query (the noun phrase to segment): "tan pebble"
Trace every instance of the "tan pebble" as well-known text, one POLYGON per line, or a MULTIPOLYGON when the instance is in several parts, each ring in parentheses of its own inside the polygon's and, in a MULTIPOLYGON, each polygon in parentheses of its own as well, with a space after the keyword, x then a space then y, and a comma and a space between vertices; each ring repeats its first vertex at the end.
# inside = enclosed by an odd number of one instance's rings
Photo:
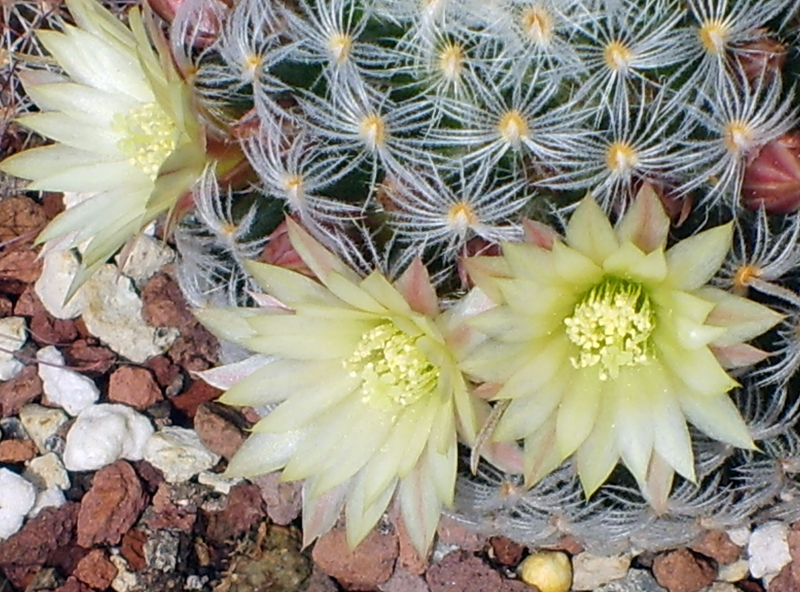
POLYGON ((567 592, 570 588, 572 580, 572 568, 569 557, 565 553, 558 551, 541 551, 528 556, 519 566, 519 576, 526 584, 537 587, 540 592, 567 592))

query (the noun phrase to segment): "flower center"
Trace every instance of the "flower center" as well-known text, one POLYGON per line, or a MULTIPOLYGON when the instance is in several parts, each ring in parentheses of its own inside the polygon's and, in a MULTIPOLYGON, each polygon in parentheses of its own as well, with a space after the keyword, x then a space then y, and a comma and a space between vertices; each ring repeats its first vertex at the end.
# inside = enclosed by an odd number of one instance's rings
POLYGON ((161 166, 177 145, 178 133, 175 123, 155 101, 134 107, 126 114, 118 114, 115 118, 112 125, 113 129, 123 136, 118 142, 117 147, 129 160, 130 164, 142 171, 154 181, 161 166))
POLYGON ((416 339, 401 331, 391 322, 384 322, 363 335, 352 355, 342 363, 344 367, 351 377, 361 377, 361 385, 362 401, 380 409, 394 409, 411 405, 434 391, 438 384, 439 372, 416 345, 416 339))
POLYGON ((753 137, 753 129, 746 121, 740 120, 734 120, 726 123, 724 134, 724 139, 726 147, 729 153, 738 154, 745 152, 750 148, 753 137))
POLYGON ((655 319, 649 299, 643 292, 639 284, 611 276, 593 288, 576 304, 572 316, 564 320, 567 336, 580 350, 579 356, 569 358, 574 368, 587 368, 599 365, 599 380, 614 379, 618 377, 620 367, 641 365, 649 362, 649 349, 648 340, 655 327, 655 319))
POLYGON ((374 112, 362 118, 359 129, 359 136, 366 145, 369 150, 374 152, 383 146, 385 142, 386 130, 386 125, 382 117, 374 112))
POLYGON ((464 235, 468 229, 474 227, 478 222, 478 218, 470 205, 462 201, 453 205, 448 212, 448 222, 451 228, 455 229, 460 235, 464 235))
POLYGON ((332 59, 336 64, 340 65, 346 61, 349 58, 353 43, 352 37, 346 33, 337 31, 332 34, 328 41, 328 48, 332 59))

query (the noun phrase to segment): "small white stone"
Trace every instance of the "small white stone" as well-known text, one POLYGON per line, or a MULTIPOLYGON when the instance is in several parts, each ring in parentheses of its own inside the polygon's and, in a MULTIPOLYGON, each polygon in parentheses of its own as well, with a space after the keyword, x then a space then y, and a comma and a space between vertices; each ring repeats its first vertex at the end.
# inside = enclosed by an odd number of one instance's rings
POLYGON ((86 471, 97 470, 121 458, 135 461, 143 458, 145 444, 154 431, 149 420, 129 407, 118 404, 100 404, 89 407, 80 413, 67 434, 63 458, 65 467, 71 471, 86 471))
POLYGON ((631 562, 631 555, 624 554, 608 557, 596 555, 583 551, 572 558, 573 572, 573 578, 572 589, 578 591, 593 590, 606 583, 625 577, 631 562))
POLYGON ((163 472, 166 481, 170 483, 178 483, 189 480, 195 475, 214 466, 221 457, 207 449, 195 431, 188 429, 176 427, 166 427, 149 438, 145 448, 144 459, 163 472))
POLYGON ((142 234, 135 238, 130 249, 126 254, 124 261, 121 261, 121 255, 117 257, 117 263, 124 274, 133 280, 137 287, 141 287, 144 283, 158 272, 165 266, 173 261, 175 257, 174 251, 162 242, 150 236, 142 234))
POLYGON ((223 478, 221 474, 208 471, 203 471, 198 474, 198 483, 212 487, 214 491, 222 494, 227 495, 233 486, 243 481, 241 478, 223 478))
POLYGON ((35 404, 28 404, 21 408, 19 414, 20 420, 24 428, 39 450, 43 454, 49 452, 45 444, 49 438, 57 433, 60 428, 69 420, 68 416, 62 410, 48 408, 35 404))
POLYGON ((746 547, 749 541, 751 534, 751 529, 746 526, 736 528, 727 530, 726 532, 730 540, 736 545, 740 547, 746 547))
POLYGON ((749 561, 741 559, 729 564, 724 564, 719 566, 717 579, 723 582, 737 582, 747 578, 749 571, 749 561))
POLYGON ((34 505, 36 496, 35 487, 21 476, 5 468, 0 468, 0 508, 0 539, 8 538, 18 531, 21 527, 25 516, 34 505))
POLYGON ((116 553, 112 553, 109 558, 111 562, 117 569, 117 573, 111 583, 111 588, 117 592, 132 592, 142 590, 139 583, 137 573, 130 571, 128 564, 123 557, 116 553))
POLYGON ((55 318, 64 320, 78 317, 85 306, 85 298, 81 288, 69 301, 65 301, 66 295, 79 268, 79 262, 71 250, 48 250, 43 257, 43 266, 41 275, 34 285, 34 290, 45 308, 55 318))
POLYGON ((142 363, 149 358, 163 352, 172 344, 179 334, 177 329, 154 328, 147 325, 142 316, 142 301, 134 289, 130 279, 120 274, 114 265, 103 265, 83 286, 87 304, 81 314, 88 331, 108 345, 115 352, 136 363, 142 363))
POLYGON ((715 582, 703 590, 706 592, 740 592, 740 589, 730 583, 724 582, 715 582))
POLYGON ((36 355, 40 363, 38 373, 43 383, 43 390, 49 402, 62 408, 73 416, 96 402, 99 398, 100 392, 93 380, 74 371, 64 368, 64 356, 53 346, 48 346, 39 350, 36 355))
POLYGON ((29 517, 34 517, 39 514, 42 510, 48 507, 59 507, 66 503, 66 499, 63 491, 57 487, 52 487, 41 491, 37 494, 35 504, 29 513, 29 517))
POLYGON ((773 576, 779 573, 783 567, 791 561, 791 557, 788 542, 788 525, 777 521, 772 521, 759 525, 752 533, 747 548, 751 576, 755 578, 761 578, 773 576))
POLYGON ((70 485, 70 481, 69 476, 57 454, 51 452, 32 459, 23 473, 23 476, 36 486, 40 490, 46 490, 54 487, 63 490, 69 489, 70 485))
POLYGON ((4 381, 9 380, 18 374, 24 368, 24 364, 15 358, 13 353, 19 350, 23 346, 27 339, 27 335, 25 319, 21 317, 6 317, 0 319, 0 381, 4 381))

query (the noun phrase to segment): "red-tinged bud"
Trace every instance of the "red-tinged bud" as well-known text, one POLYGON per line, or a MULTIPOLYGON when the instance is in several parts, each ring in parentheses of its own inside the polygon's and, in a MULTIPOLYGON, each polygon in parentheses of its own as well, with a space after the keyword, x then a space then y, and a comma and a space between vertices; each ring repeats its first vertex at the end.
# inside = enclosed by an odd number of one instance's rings
POLYGON ((301 258, 292 245, 288 233, 288 227, 286 221, 283 221, 271 234, 259 260, 263 262, 297 272, 312 278, 316 277, 312 271, 301 258))
POLYGON ((797 211, 800 207, 800 132, 791 132, 765 145, 749 163, 745 171, 742 195, 743 205, 749 209, 765 208, 768 213, 783 214, 797 211))
POLYGON ((756 41, 739 46, 735 54, 745 76, 751 85, 763 84, 780 78, 782 70, 787 59, 787 47, 783 44, 765 35, 756 41))

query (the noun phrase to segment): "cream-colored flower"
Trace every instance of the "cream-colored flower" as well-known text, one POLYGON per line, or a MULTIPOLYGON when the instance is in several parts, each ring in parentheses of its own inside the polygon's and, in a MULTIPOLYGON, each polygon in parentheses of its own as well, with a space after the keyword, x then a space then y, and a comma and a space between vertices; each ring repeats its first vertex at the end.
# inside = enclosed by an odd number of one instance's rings
POLYGON ((229 463, 229 476, 252 476, 282 469, 283 480, 304 480, 304 537, 307 543, 328 530, 346 507, 347 539, 353 547, 368 534, 397 492, 401 514, 414 544, 423 554, 433 538, 442 507, 453 502, 458 434, 467 444, 474 441, 477 428, 489 412, 488 404, 470 395, 454 356, 470 335, 459 319, 473 303, 468 300, 442 314, 425 268, 417 259, 394 285, 377 271, 362 279, 290 220, 288 230, 292 245, 320 282, 280 267, 253 262, 248 269, 268 294, 261 309, 209 309, 197 311, 198 317, 221 338, 239 343, 262 356, 204 373, 204 379, 227 390, 221 402, 258 407, 278 405, 253 428, 253 433, 229 463))
POLYGON ((0 162, 0 171, 32 181, 28 189, 89 193, 93 196, 58 216, 38 237, 40 243, 63 237, 62 246, 70 246, 89 241, 83 253, 82 270, 72 287, 77 288, 93 269, 105 262, 118 248, 160 214, 171 209, 200 174, 206 163, 203 134, 189 107, 188 88, 178 76, 165 52, 158 57, 151 46, 138 8, 130 11, 129 30, 94 0, 66 0, 77 26, 65 25, 63 32, 41 30, 36 35, 64 72, 65 76, 33 71, 21 73, 26 91, 42 112, 21 117, 18 122, 57 143, 28 150, 0 162))
POLYGON ((565 240, 539 227, 530 227, 535 244, 503 244, 503 257, 474 259, 466 263, 478 286, 500 305, 475 317, 470 324, 491 337, 471 353, 462 366, 469 376, 497 385, 495 399, 508 405, 491 437, 498 442, 524 440, 524 474, 531 485, 573 455, 585 493, 590 496, 607 478, 620 458, 656 507, 666 499, 675 471, 691 481, 696 477, 687 420, 713 438, 744 449, 754 447, 746 425, 727 393, 738 384, 725 370, 762 360, 765 354, 744 342, 772 327, 781 317, 762 305, 705 285, 721 265, 731 243, 731 224, 706 230, 666 250, 669 221, 653 190, 646 186, 614 229, 595 201, 587 197, 577 208, 567 226, 565 240))

